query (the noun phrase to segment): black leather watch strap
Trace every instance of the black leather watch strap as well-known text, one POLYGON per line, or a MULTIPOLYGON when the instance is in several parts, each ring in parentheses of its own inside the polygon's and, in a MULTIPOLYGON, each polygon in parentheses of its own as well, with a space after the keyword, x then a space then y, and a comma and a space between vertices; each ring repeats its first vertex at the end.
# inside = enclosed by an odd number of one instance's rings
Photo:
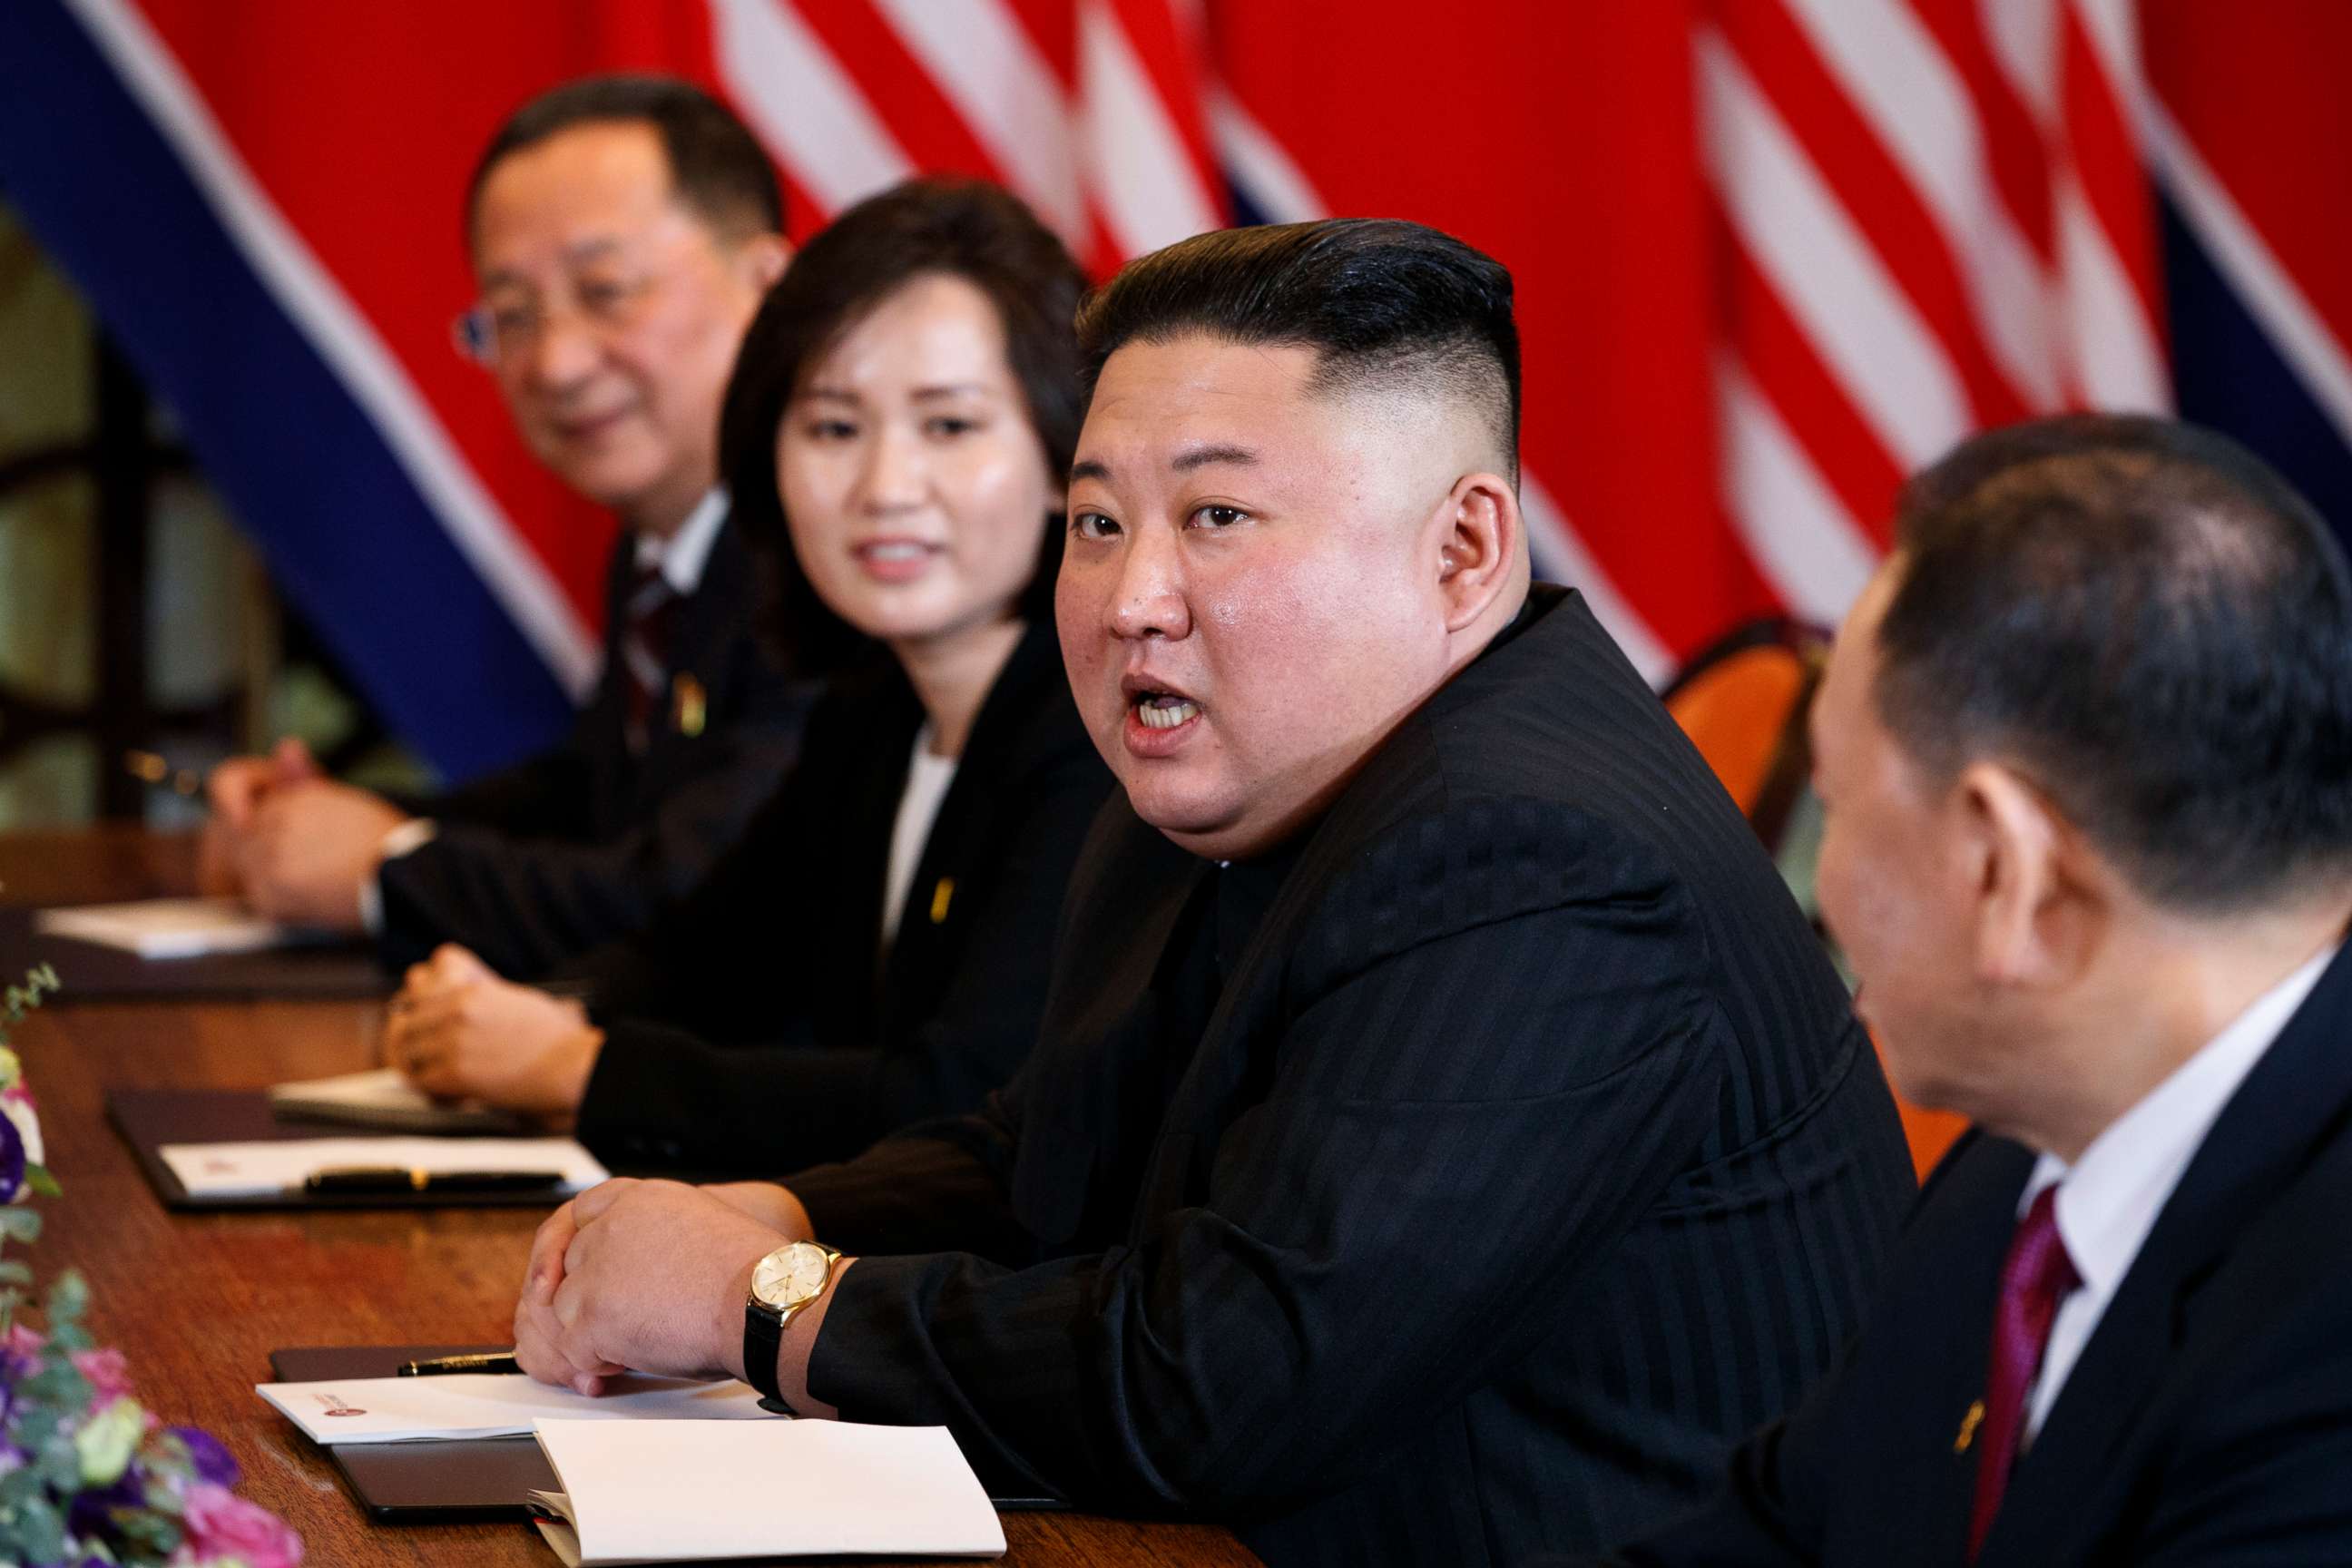
POLYGON ((775 1316, 747 1302, 745 1309, 744 1358, 746 1381, 764 1396, 762 1402, 783 1410, 777 1373, 782 1346, 782 1325, 775 1316))

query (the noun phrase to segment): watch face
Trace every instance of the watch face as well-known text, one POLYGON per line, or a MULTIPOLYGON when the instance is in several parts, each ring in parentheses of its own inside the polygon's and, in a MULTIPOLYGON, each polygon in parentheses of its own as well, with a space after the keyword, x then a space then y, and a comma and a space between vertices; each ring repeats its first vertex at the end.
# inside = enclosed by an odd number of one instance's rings
POLYGON ((751 1293, 763 1304, 781 1310, 808 1301, 824 1289, 831 1265, 826 1250, 810 1242, 797 1242, 773 1251, 758 1262, 751 1281, 751 1293))

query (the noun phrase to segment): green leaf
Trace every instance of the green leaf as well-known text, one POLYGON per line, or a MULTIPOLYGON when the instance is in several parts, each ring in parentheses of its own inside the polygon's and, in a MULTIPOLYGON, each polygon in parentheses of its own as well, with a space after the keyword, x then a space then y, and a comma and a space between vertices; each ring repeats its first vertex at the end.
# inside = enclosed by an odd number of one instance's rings
POLYGON ((51 1563, 60 1561, 65 1555, 65 1526, 62 1513, 45 1499, 33 1499, 18 1506, 16 1521, 24 1545, 26 1560, 35 1563, 51 1563))
POLYGON ((0 1510, 10 1512, 22 1506, 26 1500, 38 1497, 44 1491, 46 1484, 35 1467, 27 1465, 10 1471, 0 1477, 0 1510))
POLYGON ((32 1281, 32 1272, 28 1265, 14 1260, 0 1260, 0 1283, 11 1286, 28 1286, 32 1281))
POLYGON ((54 1197, 62 1195, 63 1190, 46 1165, 33 1164, 27 1166, 26 1172, 26 1186, 33 1194, 40 1196, 54 1197))
POLYGON ((51 1287, 44 1307, 52 1330, 65 1324, 78 1322, 87 1312, 90 1299, 90 1291, 86 1280, 77 1270, 68 1269, 59 1275, 51 1287))
POLYGON ((94 1391, 88 1379, 68 1362, 59 1358, 19 1385, 22 1393, 47 1405, 79 1409, 88 1405, 94 1391))
POLYGON ((41 1215, 37 1211, 25 1206, 0 1206, 0 1239, 22 1240, 28 1243, 37 1240, 41 1232, 41 1215))
POLYGON ((150 1510, 120 1510, 112 1517, 126 1546, 157 1560, 167 1558, 180 1546, 184 1530, 175 1519, 150 1510))

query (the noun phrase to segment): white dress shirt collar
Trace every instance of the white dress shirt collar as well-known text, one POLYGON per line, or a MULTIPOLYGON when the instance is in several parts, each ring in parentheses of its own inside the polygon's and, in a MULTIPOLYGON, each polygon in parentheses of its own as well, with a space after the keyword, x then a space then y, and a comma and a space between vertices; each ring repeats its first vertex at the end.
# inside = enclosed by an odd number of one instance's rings
POLYGON ((2050 1153, 2040 1156, 2018 1204, 2021 1218, 2043 1189, 2057 1183, 2056 1226, 2083 1283, 2065 1299, 2055 1320, 2029 1412, 2028 1433, 2037 1432, 2073 1366, 2210 1130, 2243 1081, 2312 992, 2337 952, 2334 946, 2311 959, 2254 1001, 2218 1035, 2099 1134, 2071 1167, 2050 1153))
POLYGON ((667 538, 640 533, 635 540, 635 560, 640 568, 657 566, 666 581, 681 598, 695 593, 728 511, 728 497, 724 488, 715 488, 704 496, 677 530, 667 538))

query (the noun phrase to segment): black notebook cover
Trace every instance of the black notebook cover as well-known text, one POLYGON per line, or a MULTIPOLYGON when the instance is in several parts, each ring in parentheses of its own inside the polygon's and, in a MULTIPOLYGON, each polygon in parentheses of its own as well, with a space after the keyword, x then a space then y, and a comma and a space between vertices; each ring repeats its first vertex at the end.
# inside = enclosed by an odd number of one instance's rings
MULTIPOLYGON (((325 1447, 353 1496, 371 1519, 383 1522, 445 1523, 528 1517, 527 1492, 561 1489, 535 1438, 521 1436, 438 1442, 331 1445, 325 1447)), ((274 1382, 316 1382, 394 1375, 404 1362, 444 1355, 509 1349, 499 1345, 310 1348, 280 1349, 269 1355, 274 1382)))
MULTIPOLYGON (((328 1445, 326 1448, 361 1507, 378 1522, 439 1523, 529 1517, 528 1492, 562 1489, 535 1437, 522 1436, 437 1442, 328 1445)), ((509 1349, 502 1345, 378 1347, 299 1347, 273 1351, 269 1363, 276 1382, 316 1382, 394 1375, 409 1360, 509 1349)), ((999 1511, 1059 1509, 1065 1505, 1048 1498, 992 1497, 999 1511)))
POLYGON ((131 1147, 152 1187, 167 1208, 183 1211, 473 1206, 535 1207, 553 1211, 567 1196, 555 1192, 483 1193, 437 1191, 373 1194, 256 1194, 197 1198, 189 1194, 156 1151, 163 1144, 269 1141, 306 1138, 370 1136, 344 1122, 277 1117, 264 1090, 121 1089, 111 1090, 107 1100, 110 1119, 131 1147))

